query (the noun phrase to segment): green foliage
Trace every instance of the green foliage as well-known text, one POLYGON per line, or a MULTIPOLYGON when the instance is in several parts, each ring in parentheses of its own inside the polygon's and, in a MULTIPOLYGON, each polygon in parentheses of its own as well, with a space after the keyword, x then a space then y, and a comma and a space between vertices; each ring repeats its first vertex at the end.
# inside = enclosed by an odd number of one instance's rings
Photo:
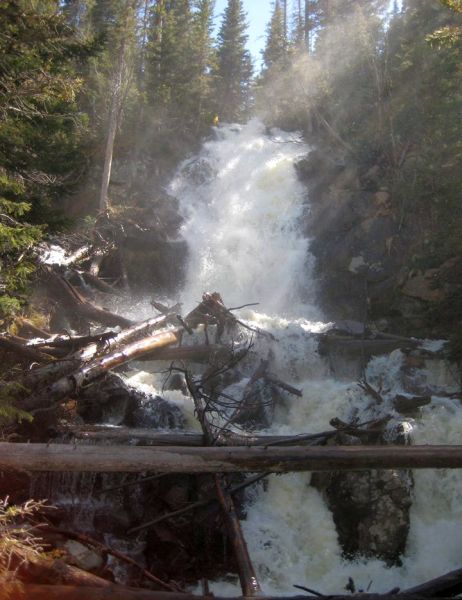
POLYGON ((240 121, 248 114, 250 99, 250 82, 252 74, 252 66, 250 54, 246 47, 248 39, 246 17, 243 6, 242 0, 228 0, 223 19, 218 35, 217 48, 217 63, 213 72, 214 80, 214 92, 217 112, 224 121, 240 121))
POLYGON ((87 47, 77 40, 52 0, 39 3, 7 0, 0 4, 0 52, 2 59, 0 66, 1 87, 0 95, 0 314, 3 318, 19 309, 33 265, 30 251, 42 236, 45 223, 49 224, 57 210, 62 196, 71 189, 77 174, 83 172, 85 126, 77 106, 77 98, 82 82, 74 68, 75 62, 87 53, 87 47))
POLYGON ((287 66, 287 41, 284 23, 284 15, 278 0, 277 0, 273 12, 272 16, 267 28, 267 34, 266 45, 263 53, 264 67, 266 74, 270 73, 272 69, 282 69, 287 66))
POLYGON ((0 392, 0 428, 10 425, 17 422, 26 421, 32 422, 33 418, 31 414, 18 408, 16 404, 18 397, 26 391, 20 384, 13 382, 4 382, 0 381, 1 385, 0 392))

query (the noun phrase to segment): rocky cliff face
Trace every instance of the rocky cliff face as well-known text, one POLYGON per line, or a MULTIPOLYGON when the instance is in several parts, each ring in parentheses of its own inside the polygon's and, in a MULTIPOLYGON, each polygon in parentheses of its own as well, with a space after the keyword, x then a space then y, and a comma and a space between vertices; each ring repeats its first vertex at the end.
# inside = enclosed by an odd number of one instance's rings
POLYGON ((457 257, 440 260, 425 249, 431 224, 430 216, 426 214, 407 214, 404 220, 391 191, 380 183, 385 180, 380 165, 374 165, 363 172, 352 162, 317 148, 297 164, 299 177, 308 185, 311 215, 306 221, 306 234, 312 239, 311 251, 316 258, 319 284, 320 305, 324 306, 328 317, 334 319, 350 319, 373 322, 378 329, 424 336, 445 335, 453 325, 448 317, 447 322, 434 318, 435 313, 460 291, 462 268, 457 257))

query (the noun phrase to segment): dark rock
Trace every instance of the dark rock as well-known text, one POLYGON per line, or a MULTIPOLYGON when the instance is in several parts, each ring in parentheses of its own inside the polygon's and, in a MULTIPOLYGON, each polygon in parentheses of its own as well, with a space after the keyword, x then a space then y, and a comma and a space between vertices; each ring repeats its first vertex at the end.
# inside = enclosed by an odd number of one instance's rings
POLYGON ((402 414, 413 414, 421 407, 427 405, 431 403, 431 396, 410 396, 406 395, 398 394, 393 401, 393 405, 396 410, 402 414))
MULTIPOLYGON (((409 514, 411 505, 412 475, 411 471, 395 470, 375 470, 358 472, 336 472, 313 475, 311 484, 322 492, 329 508, 332 512, 342 550, 345 557, 351 559, 359 557, 383 559, 389 566, 400 564, 400 556, 404 552, 410 525, 409 514)), ((361 440, 347 436, 352 439, 342 439, 343 444, 358 444, 361 440)), ((331 443, 339 444, 337 439, 331 443)))

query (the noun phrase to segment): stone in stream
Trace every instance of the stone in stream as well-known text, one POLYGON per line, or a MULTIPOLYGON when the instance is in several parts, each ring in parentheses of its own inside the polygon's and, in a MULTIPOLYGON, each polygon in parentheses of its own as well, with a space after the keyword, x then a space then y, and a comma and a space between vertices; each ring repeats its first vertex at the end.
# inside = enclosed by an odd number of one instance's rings
MULTIPOLYGON (((378 558, 384 561, 390 566, 401 564, 400 557, 404 551, 410 526, 409 514, 412 501, 411 495, 413 484, 412 472, 401 470, 372 470, 368 471, 358 471, 319 473, 313 474, 311 484, 321 491, 333 516, 338 535, 339 543, 346 558, 353 559, 358 557, 371 558, 378 558)), ((361 444, 359 438, 339 433, 340 439, 331 440, 331 444, 361 444)), ((397 437, 392 443, 402 442, 402 434, 397 431, 397 437)))

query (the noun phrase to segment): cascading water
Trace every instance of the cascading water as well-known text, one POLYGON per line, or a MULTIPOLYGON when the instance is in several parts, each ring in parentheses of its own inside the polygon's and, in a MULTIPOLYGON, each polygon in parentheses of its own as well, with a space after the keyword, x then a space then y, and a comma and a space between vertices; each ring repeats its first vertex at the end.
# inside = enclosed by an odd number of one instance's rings
MULTIPOLYGON (((307 241, 302 232, 302 220, 310 217, 304 189, 297 179, 294 163, 309 150, 294 135, 281 132, 266 133, 262 124, 254 120, 243 126, 223 126, 217 129, 215 139, 207 142, 199 156, 183 164, 171 185, 171 193, 179 198, 186 221, 183 233, 189 245, 190 259, 183 299, 187 309, 197 303, 204 291, 219 291, 228 307, 259 301, 258 312, 245 308, 239 317, 271 331, 278 340, 272 346, 273 368, 285 379, 297 380, 304 398, 292 400, 289 409, 279 410, 270 431, 281 434, 324 431, 332 417, 348 418, 360 414, 363 420, 392 412, 391 399, 395 393, 405 390, 404 356, 399 351, 372 360, 367 369, 368 380, 381 386, 386 406, 379 409, 369 406, 369 401, 353 382, 333 380, 318 353, 312 332, 322 331, 321 314, 313 302, 314 284, 307 241)), ((319 492, 310 485, 310 474, 295 474, 269 477, 268 489, 258 491, 250 504, 243 527, 252 558, 266 593, 293 593, 293 584, 307 585, 324 593, 341 593, 351 576, 358 589, 384 592, 396 586, 405 587, 460 566, 462 535, 458 523, 461 515, 462 473, 422 471, 415 474, 410 533, 401 567, 389 568, 379 560, 349 562, 343 559, 332 517, 319 492)), ((462 412, 458 401, 434 397, 432 403, 423 409, 420 416, 405 423, 416 443, 457 443, 462 424, 462 412)), ((434 394, 429 370, 416 369, 413 376, 420 388, 434 394)), ((223 593, 238 593, 234 584, 218 582, 215 589, 223 593)), ((442 383, 449 387, 448 377, 442 383)))

